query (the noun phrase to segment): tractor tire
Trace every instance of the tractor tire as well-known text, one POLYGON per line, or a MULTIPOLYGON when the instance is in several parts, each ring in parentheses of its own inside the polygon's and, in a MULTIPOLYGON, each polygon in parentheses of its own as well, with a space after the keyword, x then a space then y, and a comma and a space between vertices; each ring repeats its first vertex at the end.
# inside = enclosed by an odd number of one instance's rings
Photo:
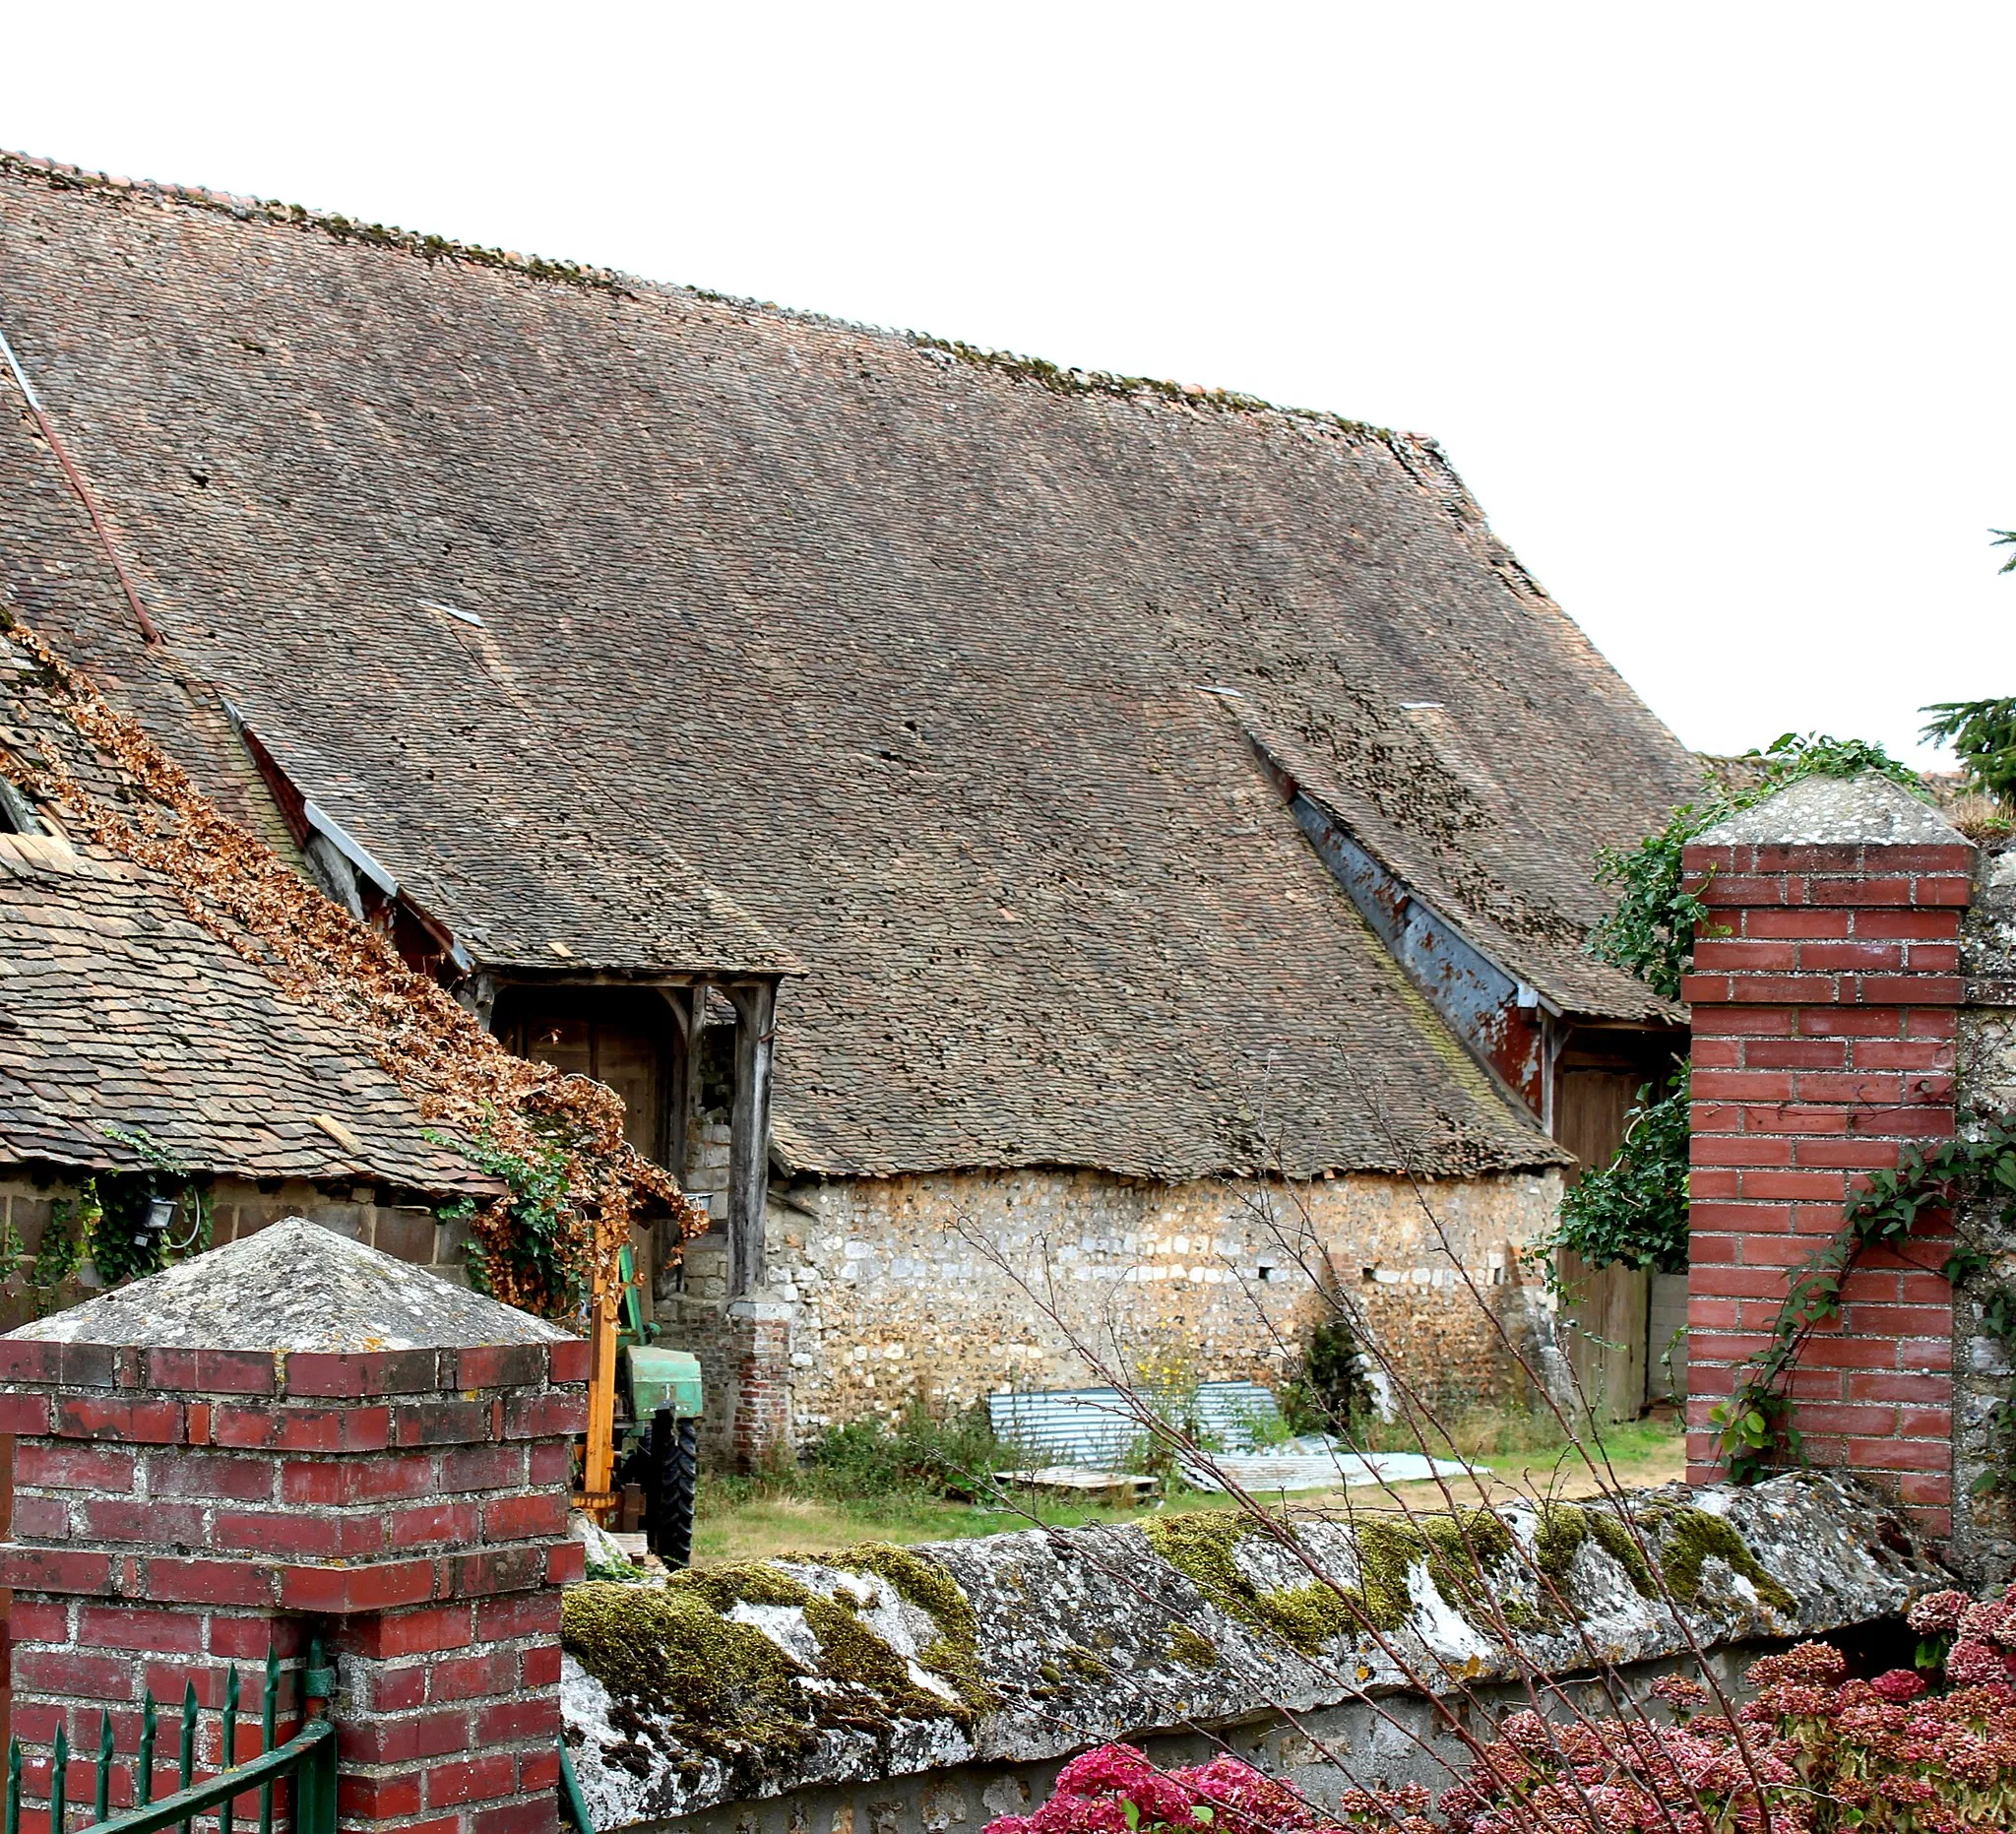
POLYGON ((652 1481, 647 1517, 648 1546, 667 1567, 676 1570, 690 1566, 698 1470, 696 1420, 675 1418, 668 1407, 656 1412, 651 1432, 652 1481))

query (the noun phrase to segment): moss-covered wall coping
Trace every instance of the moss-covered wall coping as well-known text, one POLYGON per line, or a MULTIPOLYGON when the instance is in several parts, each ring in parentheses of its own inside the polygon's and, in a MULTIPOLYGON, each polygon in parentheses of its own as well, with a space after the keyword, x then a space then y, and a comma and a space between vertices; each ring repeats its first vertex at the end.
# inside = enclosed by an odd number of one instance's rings
POLYGON ((1887 1615, 1948 1577, 1917 1549, 1881 1499, 1835 1474, 1796 1474, 1756 1487, 1645 1492, 1628 1501, 1635 1532, 1606 1505, 1525 1506, 1410 1523, 1390 1514, 1297 1518, 1298 1552, 1227 1513, 1162 1517, 1145 1526, 1038 1530, 907 1549, 884 1548, 706 1569, 655 1585, 592 1582, 569 1593, 563 1629, 566 1737, 599 1831, 806 1787, 916 1773, 969 1762, 1048 1758, 1104 1739, 1332 1706, 1355 1695, 1410 1689, 1404 1666, 1457 1682, 1510 1677, 1517 1665, 1469 1578, 1482 1562, 1495 1606, 1530 1660, 1553 1674, 1680 1654, 1687 1638, 1656 1595, 1642 1547, 1660 1562, 1702 1646, 1817 1632, 1887 1615))

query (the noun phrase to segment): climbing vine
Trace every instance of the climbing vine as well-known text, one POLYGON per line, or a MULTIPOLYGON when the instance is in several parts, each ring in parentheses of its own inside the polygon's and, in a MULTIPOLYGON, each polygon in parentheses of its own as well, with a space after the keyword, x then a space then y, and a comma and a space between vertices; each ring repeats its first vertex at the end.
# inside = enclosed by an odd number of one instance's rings
MULTIPOLYGON (((1663 998, 1677 999, 1697 929, 1713 935, 1712 912, 1682 872, 1683 849, 1696 835, 1807 776, 1852 776, 1873 770, 1922 793, 1916 777, 1878 745, 1816 734, 1786 734, 1737 762, 1746 774, 1740 784, 1728 772, 1705 798, 1676 807, 1664 826, 1629 849, 1606 849, 1598 855, 1597 880, 1617 890, 1616 902, 1589 935, 1588 952, 1638 977, 1663 998)), ((1555 1232, 1536 1247, 1535 1259, 1551 1269, 1554 1248, 1571 1248, 1594 1268, 1614 1264, 1675 1271, 1687 1263, 1689 1090, 1685 1069, 1662 1097, 1642 1086, 1622 1143, 1609 1165, 1589 1171, 1565 1197, 1555 1232)))
MULTIPOLYGON (((505 1213, 506 1229, 472 1237, 467 1256, 471 1282, 478 1291, 495 1296, 500 1290, 546 1295, 545 1310, 568 1313, 588 1301, 591 1266, 582 1251, 581 1221, 570 1197, 570 1155, 562 1141, 539 1126, 529 1146, 514 1150, 500 1142, 493 1117, 485 1115, 466 1141, 429 1133, 436 1143, 460 1148, 478 1168, 503 1181, 510 1192, 505 1213)), ((477 1213, 473 1201, 464 1200, 436 1212, 444 1222, 472 1221, 477 1213)))
POLYGON ((87 1240, 90 1259, 99 1278, 110 1287, 159 1271, 170 1262, 207 1249, 212 1240, 214 1217, 210 1195, 197 1183, 189 1165, 144 1130, 106 1122, 99 1131, 143 1160, 147 1171, 101 1173, 94 1183, 96 1209, 87 1240), (158 1229, 149 1227, 149 1211, 157 1199, 170 1200, 175 1206, 169 1227, 158 1229))
POLYGON ((1786 733, 1740 762, 1751 768, 1748 780, 1738 785, 1724 781, 1705 800, 1678 805, 1663 827, 1630 848, 1601 850, 1595 871, 1599 884, 1616 889, 1616 902, 1590 933, 1588 952, 1644 980, 1662 998, 1676 999, 1690 963, 1694 933, 1710 917, 1697 888, 1687 887, 1682 870, 1682 849, 1699 834, 1796 782, 1811 776, 1851 777, 1875 771, 1922 796, 1924 790, 1908 766, 1892 758, 1880 745, 1823 735, 1786 733))
POLYGON ((1664 1095, 1656 1096, 1652 1083, 1640 1087, 1618 1150, 1609 1165, 1587 1171, 1564 1196, 1555 1227, 1528 1251, 1530 1257, 1550 1274, 1558 1249, 1569 1249, 1593 1269, 1621 1264, 1630 1268, 1671 1272, 1685 1268, 1688 1256, 1688 1159, 1690 1131, 1690 1073, 1683 1062, 1664 1095))
MULTIPOLYGON (((1598 858, 1597 880, 1617 890, 1616 902, 1589 937, 1588 952, 1635 975, 1665 998, 1677 999, 1697 932, 1715 934, 1710 908, 1682 871, 1685 845, 1723 820, 1808 777, 1880 774, 1922 797, 1926 792, 1915 774, 1876 743, 1789 732, 1739 762, 1750 768, 1746 782, 1726 775, 1708 798, 1676 807, 1666 824, 1633 848, 1605 850, 1598 858)), ((1841 1286, 1858 1254, 1874 1243, 1902 1241, 1921 1208, 1953 1203, 2001 1176, 2000 1125, 1976 1118, 1968 1140, 1951 1142, 1929 1156, 1909 1149, 1896 1171, 1880 1173, 1850 1207, 1842 1230, 1796 1270, 1766 1349, 1740 1372, 1732 1395, 1713 1411, 1728 1468, 1737 1483, 1753 1482, 1783 1458, 1800 1455, 1783 1384, 1812 1329, 1839 1314, 1841 1286)), ((1611 1165, 1585 1177, 1567 1198, 1551 1245, 1569 1245, 1597 1265, 1621 1260, 1640 1266, 1678 1266, 1686 1261, 1690 1094, 1684 1074, 1662 1103, 1643 1089, 1625 1141, 1611 1165)), ((2016 1204, 2016 1152, 2008 1157, 2010 1199, 2016 1204)))
MULTIPOLYGON (((1785 1381, 1814 1328, 1839 1317, 1845 1279, 1870 1246, 1902 1247, 1922 1214, 1989 1206, 2002 1227, 2016 1225, 2016 1118, 1967 1113, 1960 1115, 1956 1136, 1929 1150, 1907 1146, 1896 1168, 1872 1173, 1867 1187, 1849 1200, 1842 1229, 1796 1269, 1765 1348, 1739 1370, 1731 1398, 1714 1409, 1710 1418, 1721 1433, 1721 1453, 1734 1483, 1748 1484, 1802 1455, 1785 1381)), ((1999 1455, 1976 1487, 1982 1491, 2016 1486, 2016 1419, 2005 1402, 1992 1428, 1999 1455)), ((2016 1330, 2016 1288, 2000 1282, 1987 1289, 1980 1300, 1988 1332, 2007 1341, 2016 1330)), ((1956 1284, 1993 1271, 1990 1258, 1964 1246, 1955 1249, 1940 1270, 1956 1284)))

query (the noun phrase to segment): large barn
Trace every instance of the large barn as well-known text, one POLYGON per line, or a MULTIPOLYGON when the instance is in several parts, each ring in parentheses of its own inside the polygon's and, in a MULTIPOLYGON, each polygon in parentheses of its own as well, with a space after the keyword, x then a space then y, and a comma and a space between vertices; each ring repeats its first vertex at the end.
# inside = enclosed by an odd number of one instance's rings
POLYGON ((714 1197, 717 1232, 657 1269, 659 1321, 712 1363, 715 1431, 745 1456, 836 1418, 1085 1379, 1075 1336, 1203 1377, 1269 1373, 1290 1353, 1312 1301, 1292 1251, 1317 1242, 1395 1354, 1449 1392, 1490 1394, 1509 1377, 1461 1277, 1514 1295, 1517 1252, 1550 1218, 1563 1170, 1606 1148, 1630 1089, 1670 1048, 1679 1015, 1584 952, 1598 848, 1636 838, 1698 782, 1688 755, 1497 539, 1432 441, 1229 395, 1092 374, 263 203, 96 176, 1 159, 0 591, 229 807, 438 975, 513 1047, 597 1073, 626 1096, 634 1141, 714 1197))

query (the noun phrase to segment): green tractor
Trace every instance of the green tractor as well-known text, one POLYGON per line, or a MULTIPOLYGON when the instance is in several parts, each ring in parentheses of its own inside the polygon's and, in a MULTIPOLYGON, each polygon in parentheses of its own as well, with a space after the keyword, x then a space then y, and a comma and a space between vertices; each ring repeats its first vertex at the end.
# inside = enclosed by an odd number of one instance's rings
POLYGON ((633 1253, 626 1245, 618 1257, 618 1306, 601 1297, 594 1309, 590 1423, 584 1459, 584 1508, 627 1531, 643 1527, 650 1549, 674 1570, 690 1564, 698 1468, 697 1423, 703 1408, 702 1374, 696 1356, 657 1345, 658 1326, 645 1320, 633 1253), (615 1378, 619 1362, 624 1376, 620 1388, 615 1378))

